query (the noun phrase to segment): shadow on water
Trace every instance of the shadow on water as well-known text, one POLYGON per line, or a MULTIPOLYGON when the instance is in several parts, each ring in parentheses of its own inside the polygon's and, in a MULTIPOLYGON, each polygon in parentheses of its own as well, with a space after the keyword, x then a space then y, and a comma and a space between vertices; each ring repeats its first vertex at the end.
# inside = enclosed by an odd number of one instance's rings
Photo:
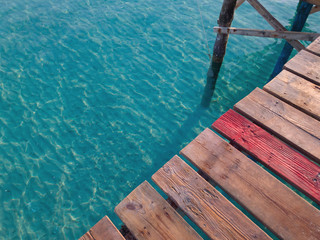
POLYGON ((227 110, 257 87, 262 88, 267 82, 284 43, 279 40, 275 40, 274 42, 266 46, 261 50, 243 56, 239 58, 230 59, 228 52, 224 61, 213 97, 211 104, 215 102, 220 98, 224 108, 223 112, 227 110))
MULTIPOLYGON (((192 112, 188 114, 181 126, 175 130, 172 134, 173 137, 164 144, 164 148, 159 150, 157 157, 156 170, 164 164, 174 155, 178 154, 181 149, 189 142, 197 136, 205 127, 209 127, 214 121, 241 99, 251 92, 255 87, 261 87, 266 84, 268 80, 278 56, 279 52, 282 48, 284 42, 276 41, 266 46, 261 50, 240 57, 235 59, 226 59, 220 72, 220 76, 217 82, 217 86, 209 108, 204 107, 199 103, 192 112), (237 71, 233 71, 234 69, 229 67, 229 64, 238 66, 237 71)), ((273 234, 266 229, 264 229, 273 239, 277 239, 273 234)), ((201 101, 201 97, 199 94, 199 102, 201 101)), ((145 176, 143 176, 141 180, 145 180, 145 176)), ((263 224, 259 226, 264 228, 263 224)))
MULTIPOLYGON (((257 87, 261 87, 266 84, 273 68, 279 52, 282 49, 283 43, 277 40, 258 51, 235 58, 230 57, 235 53, 228 55, 228 51, 223 65, 221 69, 215 92, 211 101, 210 108, 201 107, 201 92, 199 92, 198 100, 198 104, 194 107, 193 111, 189 113, 179 127, 175 128, 170 136, 163 143, 154 143, 160 146, 152 153, 156 156, 153 167, 154 171, 150 171, 147 175, 138 176, 135 180, 135 184, 130 191, 135 187, 145 180, 152 183, 151 176, 153 174, 176 154, 202 131, 207 127, 209 127, 212 123, 237 102, 248 94, 257 87)), ((117 219, 114 213, 108 213, 112 219, 117 219)), ((229 48, 229 51, 233 50, 229 48)))
POLYGON ((279 52, 282 48, 283 43, 277 40, 266 46, 261 50, 236 58, 231 59, 228 56, 228 52, 220 72, 220 74, 210 107, 208 108, 203 107, 200 103, 201 99, 201 95, 199 95, 199 104, 194 108, 193 112, 189 113, 184 122, 172 134, 173 137, 164 144, 167 148, 159 150, 158 161, 159 165, 163 165, 171 157, 179 152, 184 145, 188 143, 206 127, 210 127, 213 122, 237 102, 248 94, 257 87, 261 87, 266 84, 273 68, 279 52), (228 66, 232 64, 232 68, 228 66))

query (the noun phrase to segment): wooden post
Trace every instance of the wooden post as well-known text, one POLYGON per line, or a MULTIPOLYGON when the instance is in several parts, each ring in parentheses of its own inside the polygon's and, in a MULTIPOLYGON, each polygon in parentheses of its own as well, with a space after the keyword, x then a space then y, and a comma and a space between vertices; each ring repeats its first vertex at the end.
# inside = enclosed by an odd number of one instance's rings
MULTIPOLYGON (((294 21, 291 28, 291 31, 300 31, 302 30, 305 23, 311 10, 313 5, 309 3, 303 1, 299 1, 294 21)), ((288 60, 290 56, 293 49, 291 45, 286 42, 278 59, 274 69, 271 75, 269 80, 273 79, 274 77, 280 73, 284 65, 288 60)))
MULTIPOLYGON (((226 47, 228 39, 229 34, 224 34, 218 33, 216 39, 215 43, 212 57, 209 69, 207 73, 207 80, 202 99, 201 105, 205 107, 209 107, 214 91, 219 72, 223 61, 224 56, 226 52, 226 47)), ((238 0, 224 0, 220 13, 218 23, 220 27, 230 27, 232 22, 237 1, 238 0)))

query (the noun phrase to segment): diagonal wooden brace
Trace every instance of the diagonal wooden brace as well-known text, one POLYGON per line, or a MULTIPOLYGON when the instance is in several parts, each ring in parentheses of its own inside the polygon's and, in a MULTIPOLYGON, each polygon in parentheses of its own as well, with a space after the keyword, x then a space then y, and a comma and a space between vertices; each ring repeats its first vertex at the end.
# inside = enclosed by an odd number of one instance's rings
MULTIPOLYGON (((274 29, 278 31, 287 31, 287 29, 275 18, 269 13, 259 1, 255 0, 247 0, 251 6, 255 8, 258 12, 274 29)), ((298 51, 299 51, 305 48, 299 41, 295 40, 287 40, 288 43, 298 51)))

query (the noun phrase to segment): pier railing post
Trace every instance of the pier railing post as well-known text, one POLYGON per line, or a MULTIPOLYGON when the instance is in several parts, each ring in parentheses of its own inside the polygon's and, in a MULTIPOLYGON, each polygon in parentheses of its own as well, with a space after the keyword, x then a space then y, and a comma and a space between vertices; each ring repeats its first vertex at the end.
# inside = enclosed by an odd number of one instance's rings
MULTIPOLYGON (((216 39, 214 46, 213 53, 209 69, 207 73, 207 80, 202 99, 201 105, 205 107, 209 107, 214 91, 219 72, 223 61, 224 56, 226 52, 226 47, 228 39, 229 34, 218 33, 216 39)), ((230 27, 232 22, 237 1, 238 0, 224 0, 220 13, 218 23, 219 27, 230 27)))

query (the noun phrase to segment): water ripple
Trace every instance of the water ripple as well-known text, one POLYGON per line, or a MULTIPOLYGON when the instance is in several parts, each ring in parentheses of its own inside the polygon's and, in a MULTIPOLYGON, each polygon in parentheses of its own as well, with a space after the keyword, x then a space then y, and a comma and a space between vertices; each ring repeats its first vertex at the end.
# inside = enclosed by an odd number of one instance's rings
MULTIPOLYGON (((262 86, 268 78, 282 42, 277 40, 230 36, 225 62, 210 109, 206 110, 199 108, 208 65, 208 60, 205 36, 195 0, 173 1, 138 0, 134 1, 96 0, 77 1, 3 0, 0 12, 0 115, 0 204, 0 238, 13 239, 77 239, 107 213, 119 227, 120 221, 113 212, 115 205, 143 180, 148 178, 174 154, 238 100, 258 85, 262 86)), ((211 47, 215 38, 212 28, 218 15, 222 0, 214 1, 205 0, 200 3, 206 32, 211 47)), ((233 25, 238 27, 263 28, 269 27, 247 3, 238 9, 233 25)), ((286 26, 293 15, 296 3, 282 0, 280 6, 272 1, 262 1, 286 26)), ((316 14, 309 17, 307 28, 320 32, 316 14)))

